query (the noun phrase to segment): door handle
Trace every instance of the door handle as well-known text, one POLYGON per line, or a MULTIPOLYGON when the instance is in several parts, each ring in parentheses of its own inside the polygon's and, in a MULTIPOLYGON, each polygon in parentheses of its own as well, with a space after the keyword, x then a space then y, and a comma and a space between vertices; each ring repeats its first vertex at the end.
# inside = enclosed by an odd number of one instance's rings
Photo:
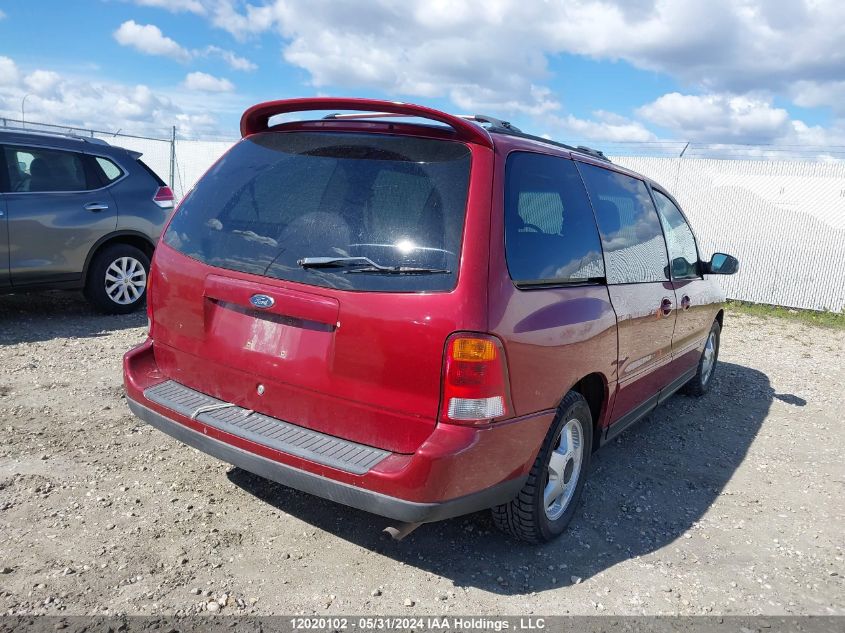
POLYGON ((672 311, 673 303, 670 299, 664 298, 661 303, 660 310, 662 316, 666 317, 670 316, 672 311))
POLYGON ((683 310, 688 310, 691 306, 691 300, 689 296, 688 295, 684 295, 681 300, 680 304, 683 310))
POLYGON ((95 203, 89 203, 83 206, 85 209, 92 212, 98 212, 106 210, 109 208, 107 204, 99 203, 93 202, 95 203))

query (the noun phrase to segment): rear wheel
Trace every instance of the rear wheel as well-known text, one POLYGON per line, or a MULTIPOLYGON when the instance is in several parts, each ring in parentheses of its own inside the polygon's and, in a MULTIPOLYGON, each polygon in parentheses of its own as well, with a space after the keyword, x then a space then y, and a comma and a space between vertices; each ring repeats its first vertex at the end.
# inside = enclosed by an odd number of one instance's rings
POLYGON ((718 358, 721 327, 717 321, 714 321, 708 334, 703 351, 698 363, 696 375, 682 388, 682 392, 688 395, 697 396, 701 396, 705 394, 709 391, 716 368, 718 358))
POLYGON ((90 266, 85 288, 86 298, 101 311, 112 314, 126 314, 134 311, 143 305, 146 293, 147 278, 150 266, 150 261, 146 254, 136 247, 125 244, 113 244, 96 254, 90 266))
POLYGON ((582 492, 589 464, 592 447, 592 419, 589 407, 583 396, 576 392, 569 392, 561 403, 558 414, 547 435, 524 486, 515 499, 509 503, 492 508, 493 519, 499 529, 521 540, 533 543, 547 542, 562 533, 574 515, 582 492))

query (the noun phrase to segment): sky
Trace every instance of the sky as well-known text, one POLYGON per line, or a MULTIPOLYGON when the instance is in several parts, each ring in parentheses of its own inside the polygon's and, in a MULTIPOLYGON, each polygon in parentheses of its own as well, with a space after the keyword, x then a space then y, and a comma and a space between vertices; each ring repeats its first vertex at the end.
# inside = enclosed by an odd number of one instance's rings
POLYGON ((22 100, 27 120, 165 137, 174 124, 183 138, 237 137, 241 111, 259 101, 313 95, 355 96, 407 101, 459 113, 482 113, 509 120, 524 130, 566 141, 658 143, 668 139, 706 143, 845 146, 845 1, 833 0, 250 0, 0 0, 0 116, 21 119, 22 100))

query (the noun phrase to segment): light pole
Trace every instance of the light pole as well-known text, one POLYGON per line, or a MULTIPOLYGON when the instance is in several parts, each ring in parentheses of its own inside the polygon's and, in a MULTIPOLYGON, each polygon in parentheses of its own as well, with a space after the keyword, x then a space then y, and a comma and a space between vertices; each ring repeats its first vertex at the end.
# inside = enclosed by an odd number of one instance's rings
POLYGON ((22 125, 25 129, 25 103, 27 98, 32 95, 31 93, 27 93, 22 99, 21 104, 22 125))

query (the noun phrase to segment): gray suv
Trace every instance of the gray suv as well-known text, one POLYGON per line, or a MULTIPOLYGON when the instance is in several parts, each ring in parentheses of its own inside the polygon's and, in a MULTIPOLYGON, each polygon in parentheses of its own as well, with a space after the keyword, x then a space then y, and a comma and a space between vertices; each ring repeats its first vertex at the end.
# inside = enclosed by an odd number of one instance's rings
POLYGON ((145 302, 147 276, 154 247, 174 205, 173 191, 140 159, 141 154, 111 145, 99 139, 16 130, 2 130, 0 134, 0 294, 45 289, 82 289, 90 302, 104 312, 121 314, 133 311, 145 302))

